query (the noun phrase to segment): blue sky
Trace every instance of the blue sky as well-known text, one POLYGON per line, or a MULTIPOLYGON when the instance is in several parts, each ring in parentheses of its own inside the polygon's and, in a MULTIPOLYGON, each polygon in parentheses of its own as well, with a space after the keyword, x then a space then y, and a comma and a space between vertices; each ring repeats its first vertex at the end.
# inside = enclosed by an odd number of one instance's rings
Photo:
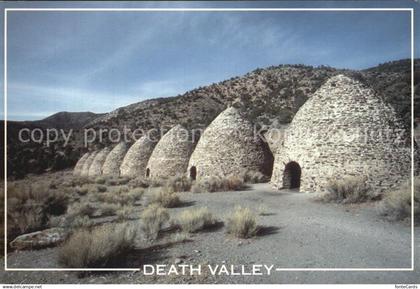
MULTIPOLYGON (((194 88, 246 73, 256 68, 282 64, 328 65, 341 68, 363 69, 388 61, 410 57, 410 18, 407 12, 188 12, 19 12, 8 13, 8 120, 27 120, 40 119, 59 111, 81 111, 108 112, 118 107, 151 98, 177 95, 194 88)), ((362 7, 360 2, 335 3, 331 2, 306 2, 290 3, 286 2, 234 3, 146 3, 150 7, 307 7, 362 7)), ((105 3, 101 5, 97 3, 54 3, 54 7, 140 7, 139 3, 105 3)), ((50 3, 4 3, 5 7, 53 7, 50 3)), ((390 1, 382 2, 362 3, 369 7, 389 7, 390 1)), ((414 2, 393 2, 398 7, 415 7, 414 2)))

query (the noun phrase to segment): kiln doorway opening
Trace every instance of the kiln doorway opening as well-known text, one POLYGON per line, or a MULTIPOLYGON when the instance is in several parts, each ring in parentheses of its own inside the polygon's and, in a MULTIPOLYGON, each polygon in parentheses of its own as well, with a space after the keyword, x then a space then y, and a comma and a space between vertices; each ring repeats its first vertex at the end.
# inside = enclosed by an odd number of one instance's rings
POLYGON ((146 170, 146 177, 149 177, 150 175, 150 170, 148 167, 146 170))
POLYGON ((197 171, 195 166, 192 166, 190 169, 190 176, 191 180, 196 180, 197 171))
POLYGON ((300 187, 301 179, 301 169, 300 165, 296 162, 293 161, 286 164, 283 175, 283 188, 288 189, 295 189, 300 187))

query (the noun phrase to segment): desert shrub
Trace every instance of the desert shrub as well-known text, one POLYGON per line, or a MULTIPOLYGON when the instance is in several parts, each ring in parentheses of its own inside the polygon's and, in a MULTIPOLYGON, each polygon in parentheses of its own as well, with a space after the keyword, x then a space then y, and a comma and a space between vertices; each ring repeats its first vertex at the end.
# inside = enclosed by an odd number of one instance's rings
POLYGON ((120 207, 116 204, 104 203, 102 205, 101 203, 98 209, 99 213, 98 215, 101 216, 111 216, 116 215, 116 213, 119 208, 120 207))
POLYGON ((152 204, 145 208, 145 209, 141 214, 141 228, 145 235, 146 239, 151 240, 155 240, 158 236, 159 232, 164 224, 169 221, 169 215, 166 209, 162 207, 157 204, 152 204))
POLYGON ((49 189, 57 189, 58 185, 57 181, 53 180, 55 181, 50 182, 49 187, 49 189))
POLYGON ((247 170, 243 170, 239 175, 240 179, 241 177, 245 183, 261 183, 268 182, 269 180, 269 178, 260 172, 258 171, 247 170))
POLYGON ((148 180, 147 178, 149 185, 149 187, 159 187, 163 185, 164 184, 164 180, 155 178, 149 178, 148 180))
POLYGON ((49 223, 48 223, 50 227, 72 228, 87 228, 91 227, 95 225, 94 221, 92 220, 87 216, 66 215, 68 216, 55 216, 49 219, 49 223))
POLYGON ((366 179, 359 177, 349 177, 342 179, 334 179, 329 181, 327 185, 327 192, 318 199, 325 202, 350 203, 358 203, 370 200, 376 197, 372 194, 370 186, 367 184, 366 179))
POLYGON ((110 177, 106 179, 105 184, 109 186, 125 185, 125 184, 129 183, 130 179, 131 178, 126 177, 122 177, 110 176, 110 177))
POLYGON ((198 208, 184 211, 179 215, 177 219, 177 223, 179 224, 183 231, 189 232, 191 233, 206 229, 215 225, 217 221, 206 207, 201 207, 203 208, 198 208))
POLYGON ((244 188, 244 181, 240 177, 232 175, 231 175, 224 178, 222 178, 222 187, 223 191, 230 191, 239 190, 243 188, 244 188))
POLYGON ((19 204, 24 204, 25 202, 30 200, 37 203, 42 203, 43 199, 52 191, 48 187, 42 184, 33 185, 24 183, 18 184, 9 183, 7 188, 8 194, 8 198, 13 198, 17 200, 19 204))
POLYGON ((184 175, 177 175, 177 176, 169 178, 166 182, 166 186, 170 188, 171 188, 172 191, 177 192, 185 192, 190 190, 192 184, 191 179, 184 175))
POLYGON ((7 225, 8 232, 8 236, 11 240, 18 235, 44 229, 48 219, 44 213, 42 206, 37 205, 25 208, 15 211, 8 209, 8 227, 7 225))
POLYGON ((196 193, 208 192, 231 191, 239 190, 245 188, 245 185, 243 179, 237 176, 229 175, 231 176, 223 177, 213 176, 204 178, 197 181, 193 184, 191 188, 191 192, 196 193))
POLYGON ((120 206, 116 212, 116 216, 117 214, 118 221, 122 221, 129 220, 131 216, 133 213, 133 207, 129 206, 122 206, 121 208, 120 206))
POLYGON ((68 206, 69 199, 67 195, 62 191, 55 190, 57 191, 52 191, 47 193, 46 196, 43 201, 43 210, 45 214, 50 215, 61 215, 65 213, 68 206))
POLYGON ((142 196, 143 198, 144 192, 145 192, 143 188, 133 188, 135 189, 131 189, 128 193, 129 196, 134 202, 137 201, 141 200, 142 196))
MULTIPOLYGON (((409 181, 404 183, 397 189, 388 192, 384 194, 382 201, 378 205, 378 210, 379 214, 391 220, 403 220, 411 217, 411 181, 409 181)), ((420 218, 420 177, 415 177, 414 182, 414 216, 416 223, 420 218)))
POLYGON ((120 194, 129 192, 130 188, 128 186, 124 185, 117 185, 119 186, 114 186, 114 187, 110 189, 110 193, 111 192, 115 194, 120 194))
POLYGON ((173 208, 179 206, 181 203, 179 196, 170 188, 168 187, 162 187, 162 188, 153 194, 149 202, 158 204, 163 207, 168 208, 173 208))
POLYGON ((87 202, 83 203, 78 202, 73 204, 68 208, 68 215, 81 216, 85 216, 92 217, 96 210, 96 209, 91 203, 87 202))
POLYGON ((8 238, 11 239, 18 235, 43 229, 47 226, 50 215, 59 215, 64 214, 67 209, 68 203, 68 196, 62 191, 50 189, 48 185, 44 183, 35 184, 23 183, 9 183, 8 190, 8 238))
POLYGON ((107 267, 113 263, 117 263, 120 258, 134 248, 134 242, 136 235, 136 233, 133 227, 126 224, 118 224, 116 225, 106 225, 94 228, 90 230, 83 229, 73 234, 63 245, 59 250, 59 262, 66 267, 78 268, 107 267))
POLYGON ((76 177, 73 177, 72 182, 72 186, 82 186, 89 183, 90 182, 88 178, 86 177, 76 176, 78 177, 74 176, 76 177))
POLYGON ((136 177, 138 178, 131 179, 129 183, 130 186, 134 188, 145 188, 149 187, 149 182, 145 179, 141 177, 136 177))
POLYGON ((102 193, 107 191, 107 187, 104 185, 98 185, 97 184, 96 189, 98 193, 102 193))
POLYGON ((103 176, 99 176, 95 178, 94 182, 97 184, 105 184, 106 180, 103 176))
POLYGON ((87 194, 88 192, 89 191, 87 186, 82 186, 84 187, 77 186, 75 189, 76 193, 81 196, 83 196, 87 194))
POLYGON ((92 220, 87 216, 74 216, 73 218, 69 218, 67 222, 63 224, 65 227, 78 228, 88 228, 93 226, 94 224, 93 220, 92 220))
POLYGON ((257 233, 257 226, 256 217, 254 213, 248 208, 236 207, 227 220, 227 232, 239 238, 249 238, 255 236, 257 233))
POLYGON ((144 193, 145 192, 140 189, 135 189, 129 190, 129 188, 125 186, 117 188, 114 188, 106 193, 98 194, 100 195, 95 195, 92 200, 100 202, 102 202, 124 206, 133 205, 137 200, 141 199, 141 198, 144 193))

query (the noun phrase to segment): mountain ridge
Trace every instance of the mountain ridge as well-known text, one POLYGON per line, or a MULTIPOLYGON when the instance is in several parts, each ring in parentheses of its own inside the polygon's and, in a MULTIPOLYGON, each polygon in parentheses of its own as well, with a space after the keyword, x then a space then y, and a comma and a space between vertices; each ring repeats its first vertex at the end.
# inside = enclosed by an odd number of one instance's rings
MULTIPOLYGON (((95 130, 116 128, 121 131, 125 129, 134 130, 140 128, 144 130, 169 128, 179 123, 188 128, 204 128, 222 111, 229 106, 239 107, 250 120, 265 128, 281 127, 288 124, 304 102, 329 78, 338 74, 345 74, 364 82, 378 92, 388 104, 393 106, 408 128, 410 124, 411 104, 411 67, 410 60, 406 59, 384 63, 374 67, 362 70, 338 69, 326 66, 313 67, 306 65, 282 65, 259 68, 240 76, 197 88, 176 96, 150 99, 134 103, 103 114, 97 114, 82 112, 80 121, 71 121, 78 113, 61 112, 36 122, 13 122, 8 125, 8 164, 9 175, 23 176, 36 168, 37 173, 47 170, 54 170, 72 166, 86 149, 83 145, 81 129, 90 128, 95 130), (69 146, 62 148, 62 140, 47 148, 44 144, 22 144, 17 141, 17 131, 22 125, 61 128, 77 130, 73 135, 69 146), (66 127, 65 121, 69 122, 66 127)), ((420 73, 420 59, 415 59, 415 117, 420 111, 419 93, 420 73)), ((93 143, 90 148, 98 148, 111 144, 105 141, 104 143, 93 143)), ((102 136, 107 139, 106 131, 102 136)))

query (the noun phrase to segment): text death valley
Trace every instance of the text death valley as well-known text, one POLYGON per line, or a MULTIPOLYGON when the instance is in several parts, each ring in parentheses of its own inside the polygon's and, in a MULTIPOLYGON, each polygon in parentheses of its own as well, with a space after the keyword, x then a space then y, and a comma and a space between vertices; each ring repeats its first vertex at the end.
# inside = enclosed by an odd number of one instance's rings
POLYGON ((165 265, 161 264, 155 265, 151 265, 147 264, 149 265, 144 265, 142 270, 144 275, 156 275, 160 276, 165 275, 200 275, 204 273, 214 275, 244 276, 255 276, 270 275, 275 265, 252 264, 254 265, 229 265, 225 264, 219 265, 200 265, 202 264, 194 265, 187 264, 169 265, 165 265))

